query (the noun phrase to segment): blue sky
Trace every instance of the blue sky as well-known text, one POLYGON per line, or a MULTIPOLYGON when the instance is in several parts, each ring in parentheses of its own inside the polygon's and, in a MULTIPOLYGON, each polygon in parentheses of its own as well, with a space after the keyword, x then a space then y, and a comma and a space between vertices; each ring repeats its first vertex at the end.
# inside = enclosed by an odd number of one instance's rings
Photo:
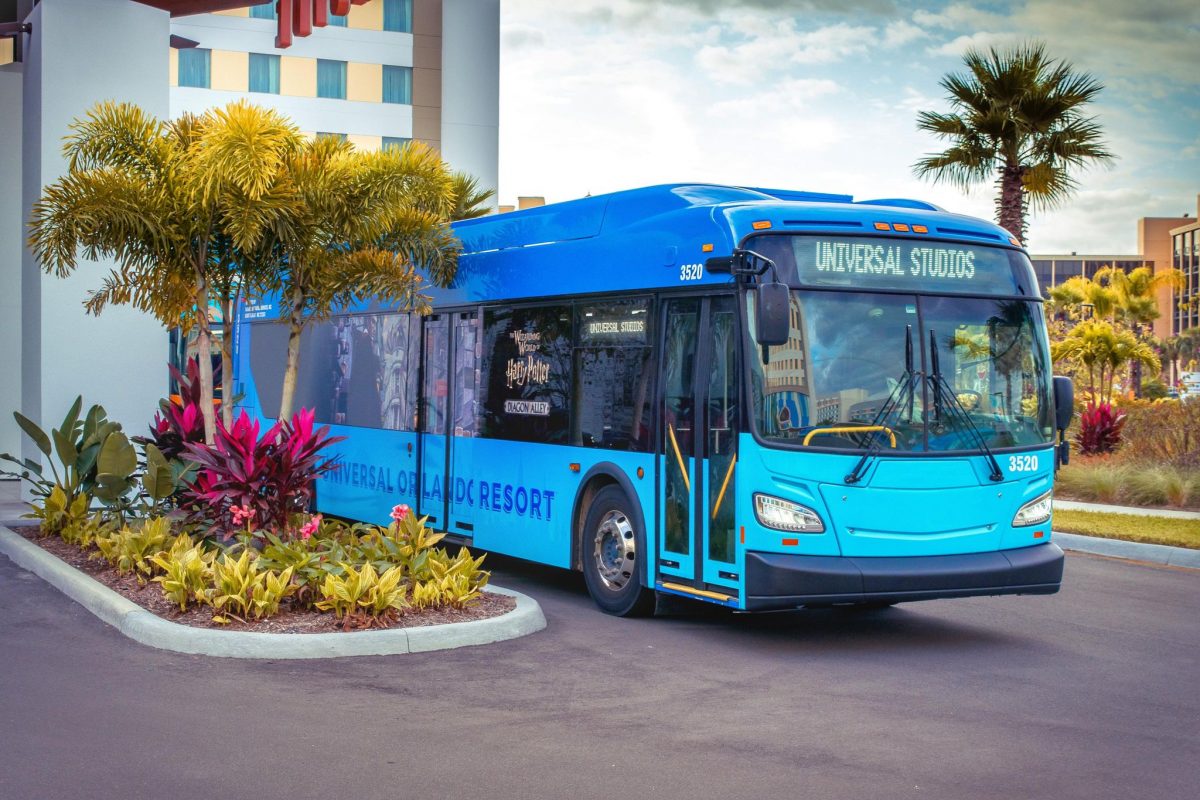
POLYGON ((1062 208, 1032 215, 1028 245, 1034 253, 1136 253, 1136 220, 1143 216, 1195 215, 1200 185, 1200 3, 1190 0, 1037 0, 1008 3, 912 3, 873 0, 502 0, 500 202, 513 203, 518 195, 543 195, 551 202, 660 182, 703 181, 850 193, 857 198, 906 196, 925 199, 957 212, 992 218, 994 190, 988 183, 969 193, 914 178, 910 166, 922 154, 940 149, 936 140, 915 130, 916 111, 949 109, 938 82, 945 73, 960 69, 964 49, 1041 39, 1055 57, 1064 58, 1106 84, 1093 110, 1119 159, 1110 167, 1079 172, 1079 192, 1062 208))

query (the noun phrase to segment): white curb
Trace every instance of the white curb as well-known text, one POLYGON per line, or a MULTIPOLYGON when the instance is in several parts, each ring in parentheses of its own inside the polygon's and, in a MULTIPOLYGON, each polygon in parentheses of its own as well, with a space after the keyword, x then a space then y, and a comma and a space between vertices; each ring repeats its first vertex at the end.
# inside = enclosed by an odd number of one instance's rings
POLYGON ((524 594, 498 587, 486 587, 486 591, 516 598, 516 608, 499 617, 423 627, 340 633, 266 633, 197 628, 166 620, 150 612, 14 532, 0 526, 0 550, 22 568, 36 574, 126 636, 147 646, 183 653, 246 659, 306 659, 405 654, 485 644, 529 635, 547 627, 544 615, 537 602, 524 594))
POLYGON ((1052 535, 1052 540, 1060 545, 1063 549, 1163 565, 1200 569, 1200 550, 1187 548, 1096 537, 1055 531, 1052 535))

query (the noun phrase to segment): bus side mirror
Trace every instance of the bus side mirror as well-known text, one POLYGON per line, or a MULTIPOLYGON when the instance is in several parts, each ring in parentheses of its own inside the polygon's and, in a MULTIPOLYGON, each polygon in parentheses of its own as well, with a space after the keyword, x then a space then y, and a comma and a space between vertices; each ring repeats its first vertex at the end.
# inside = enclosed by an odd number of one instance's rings
POLYGON ((1062 376, 1053 376, 1053 388, 1056 418, 1056 429, 1062 433, 1069 427, 1074 414, 1074 394, 1073 383, 1070 378, 1062 376))
POLYGON ((759 345, 764 347, 783 345, 788 342, 790 330, 789 308, 790 304, 789 290, 786 284, 775 282, 763 282, 756 287, 756 338, 759 345))
POLYGON ((1056 467, 1069 464, 1070 454, 1070 443, 1066 438, 1065 433, 1070 424, 1074 414, 1074 394, 1073 383, 1070 378, 1059 376, 1053 376, 1053 390, 1055 406, 1055 422, 1058 433, 1058 443, 1056 447, 1056 467))

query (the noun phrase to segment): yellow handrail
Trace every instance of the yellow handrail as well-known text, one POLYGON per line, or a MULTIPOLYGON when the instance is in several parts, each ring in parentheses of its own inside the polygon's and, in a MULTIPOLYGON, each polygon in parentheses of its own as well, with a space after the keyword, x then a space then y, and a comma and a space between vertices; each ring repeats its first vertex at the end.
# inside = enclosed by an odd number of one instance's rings
POLYGON ((886 431, 889 437, 891 448, 896 449, 896 437, 894 432, 886 426, 855 426, 851 427, 836 427, 816 428, 808 432, 803 441, 803 446, 808 446, 812 438, 818 435, 861 432, 871 432, 886 431))
POLYGON ((732 459, 723 482, 716 502, 712 512, 712 519, 715 520, 727 489, 736 463, 737 457, 736 452, 732 459))
POLYGON ((680 467, 686 490, 691 492, 690 481, 687 470, 674 434, 673 426, 668 425, 668 433, 670 441, 680 467))

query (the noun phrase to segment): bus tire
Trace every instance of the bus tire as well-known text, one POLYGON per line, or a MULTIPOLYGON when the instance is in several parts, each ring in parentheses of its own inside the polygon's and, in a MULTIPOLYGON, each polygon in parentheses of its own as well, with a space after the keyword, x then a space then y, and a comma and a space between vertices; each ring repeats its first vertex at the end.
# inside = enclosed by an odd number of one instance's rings
POLYGON ((610 485, 599 490, 590 504, 583 525, 580 552, 585 581, 590 595, 601 611, 618 616, 644 616, 654 613, 656 593, 643 585, 645 551, 644 546, 645 538, 632 504, 620 486, 610 485))

